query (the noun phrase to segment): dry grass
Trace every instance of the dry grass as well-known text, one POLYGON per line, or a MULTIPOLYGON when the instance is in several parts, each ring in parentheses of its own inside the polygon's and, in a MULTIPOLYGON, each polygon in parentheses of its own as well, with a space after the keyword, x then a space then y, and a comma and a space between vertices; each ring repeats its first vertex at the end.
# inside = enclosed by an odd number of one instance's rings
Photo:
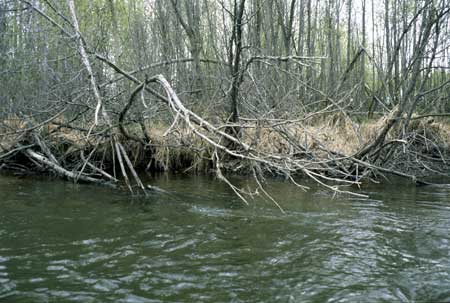
POLYGON ((27 124, 22 119, 15 115, 10 115, 1 121, 0 122, 0 152, 6 152, 12 149, 17 142, 19 136, 15 133, 25 129, 27 124))
MULTIPOLYGON (((294 150, 292 144, 304 146, 307 152, 312 152, 317 156, 322 154, 326 156, 321 150, 326 149, 345 155, 354 155, 362 146, 375 139, 389 117, 382 117, 376 120, 368 121, 359 124, 340 114, 336 114, 320 121, 316 121, 311 125, 292 124, 281 127, 262 126, 248 125, 242 129, 242 135, 241 140, 260 152, 270 154, 293 155, 294 150)), ((164 134, 168 127, 163 125, 153 125, 149 127, 150 131, 149 135, 152 139, 155 147, 153 157, 163 169, 168 170, 190 167, 195 170, 203 170, 210 167, 211 154, 213 149, 191 131, 186 129, 176 129, 166 136, 164 134)), ((450 142, 450 124, 442 122, 429 123, 425 120, 421 120, 417 125, 411 125, 412 132, 421 130, 423 135, 444 147, 448 149, 450 142)), ((392 129, 386 139, 393 139, 398 133, 399 129, 392 129)))
MULTIPOLYGON (((359 124, 351 121, 348 116, 338 113, 308 124, 295 123, 275 127, 267 125, 248 125, 242 129, 242 136, 241 140, 255 149, 263 153, 289 155, 297 157, 302 157, 294 152, 293 144, 303 146, 306 152, 313 152, 315 156, 326 155, 322 150, 327 149, 345 155, 351 155, 355 153, 365 144, 374 139, 389 117, 383 117, 377 120, 367 121, 359 124)), ((183 127, 181 123, 168 132, 169 126, 162 124, 146 125, 149 131, 147 135, 151 140, 147 146, 128 140, 123 140, 123 144, 131 160, 136 167, 147 167, 150 161, 153 169, 166 170, 182 170, 205 171, 211 169, 213 147, 199 137, 190 129, 183 127)), ((50 123, 40 128, 40 133, 52 148, 61 156, 65 157, 69 156, 77 157, 82 149, 88 153, 95 147, 94 158, 113 163, 114 152, 108 139, 91 136, 87 138, 84 132, 57 126, 59 123, 50 123)), ((411 129, 448 150, 450 143, 450 124, 444 122, 423 120, 412 120, 411 129)), ((0 133, 10 133, 26 129, 25 123, 16 116, 12 116, 0 122, 0 133)), ((19 139, 17 134, 0 136, 0 152, 6 152, 13 148, 19 139)), ((144 137, 139 127, 130 127, 134 134, 144 137)), ((400 130, 393 129, 387 137, 392 137, 400 130)))
POLYGON ((274 128, 269 126, 259 128, 247 128, 244 132, 244 141, 249 144, 253 144, 256 149, 267 153, 290 154, 292 151, 291 144, 282 133, 287 134, 294 143, 303 146, 307 151, 316 152, 321 149, 326 149, 347 155, 354 154, 365 144, 376 137, 377 133, 385 123, 386 118, 382 118, 378 120, 358 124, 351 121, 346 117, 340 114, 336 114, 321 120, 317 120, 310 124, 291 124, 287 126, 274 128))

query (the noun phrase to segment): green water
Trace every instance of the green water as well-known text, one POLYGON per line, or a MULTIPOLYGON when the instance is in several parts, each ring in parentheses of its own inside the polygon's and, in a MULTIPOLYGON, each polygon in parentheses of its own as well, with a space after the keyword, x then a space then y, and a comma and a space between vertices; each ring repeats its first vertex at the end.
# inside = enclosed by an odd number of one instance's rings
MULTIPOLYGON (((363 190, 371 198, 361 199, 342 197, 332 198, 328 192, 316 187, 305 193, 282 181, 272 181, 268 187, 287 211, 284 215, 269 202, 250 200, 250 206, 244 206, 226 186, 212 178, 187 176, 160 177, 149 181, 173 193, 144 199, 135 199, 107 188, 50 180, 22 179, 0 175, 0 302, 414 302, 450 301, 450 189, 442 187, 415 187, 401 183, 368 187, 363 190)), ((247 182, 243 179, 237 182, 244 186, 247 182)))

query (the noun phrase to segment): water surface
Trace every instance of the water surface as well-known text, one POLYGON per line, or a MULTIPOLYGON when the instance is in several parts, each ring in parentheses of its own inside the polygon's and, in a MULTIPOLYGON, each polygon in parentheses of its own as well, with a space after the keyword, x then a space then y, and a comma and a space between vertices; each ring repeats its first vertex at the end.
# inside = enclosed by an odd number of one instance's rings
MULTIPOLYGON (((282 181, 271 181, 267 186, 286 210, 284 215, 268 201, 249 199, 250 206, 244 206, 228 187, 212 178, 191 176, 163 176, 149 181, 169 191, 172 195, 155 195, 147 199, 130 197, 111 189, 87 185, 74 185, 69 182, 0 176, 0 302, 325 302, 450 302, 450 189, 443 187, 416 187, 402 183, 372 186, 363 189, 370 199, 342 197, 333 198, 326 190, 314 187, 306 193, 282 181)), ((236 181, 245 187, 247 181, 242 179, 236 181)))

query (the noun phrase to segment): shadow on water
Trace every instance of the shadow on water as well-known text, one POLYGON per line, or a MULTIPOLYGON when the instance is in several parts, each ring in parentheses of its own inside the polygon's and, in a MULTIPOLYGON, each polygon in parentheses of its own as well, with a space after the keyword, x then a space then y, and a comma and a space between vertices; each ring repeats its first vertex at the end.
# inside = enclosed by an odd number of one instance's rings
MULTIPOLYGON (((135 198, 103 188, 50 180, 22 179, 0 176, 0 302, 326 302, 393 302, 450 301, 450 267, 450 189, 443 187, 415 187, 395 181, 390 184, 368 186, 362 189, 371 198, 361 199, 339 196, 333 199, 328 192, 311 184, 312 190, 304 192, 283 181, 270 181, 267 187, 287 212, 283 215, 271 202, 251 199, 246 207, 226 185, 211 178, 198 176, 165 176, 148 179, 151 184, 169 191, 169 195, 154 195, 147 199, 135 198)), ((245 188, 251 181, 239 177, 234 182, 245 188)))

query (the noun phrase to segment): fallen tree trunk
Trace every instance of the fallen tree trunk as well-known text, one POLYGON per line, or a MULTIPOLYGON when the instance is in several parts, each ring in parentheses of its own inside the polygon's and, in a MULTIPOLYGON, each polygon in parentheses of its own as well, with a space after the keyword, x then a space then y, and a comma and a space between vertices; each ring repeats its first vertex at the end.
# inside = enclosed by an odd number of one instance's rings
POLYGON ((88 176, 83 175, 79 175, 76 173, 67 170, 52 161, 46 157, 28 148, 24 150, 25 154, 36 161, 48 167, 60 175, 74 181, 80 180, 85 182, 111 186, 115 188, 115 185, 102 179, 93 178, 88 176))

